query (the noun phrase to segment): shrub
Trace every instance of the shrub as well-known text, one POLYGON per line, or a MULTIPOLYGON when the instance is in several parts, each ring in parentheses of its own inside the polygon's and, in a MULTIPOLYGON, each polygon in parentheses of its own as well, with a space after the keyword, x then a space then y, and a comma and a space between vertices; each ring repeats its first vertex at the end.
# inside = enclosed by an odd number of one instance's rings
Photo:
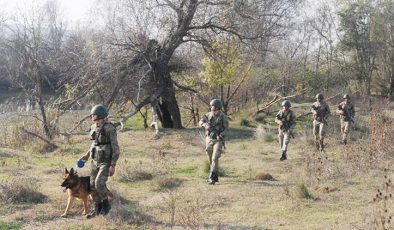
POLYGON ((250 125, 250 121, 244 118, 243 117, 240 121, 240 125, 242 126, 246 126, 249 127, 250 125))
POLYGON ((264 141, 269 143, 274 141, 274 137, 272 133, 267 133, 264 137, 264 141))
POLYGON ((304 182, 302 182, 297 185, 297 189, 298 197, 302 199, 314 199, 314 197, 310 192, 306 185, 305 186, 304 182))
POLYGON ((33 178, 23 178, 17 177, 19 178, 14 178, 6 181, 2 181, 0 185, 0 202, 7 204, 30 203, 42 203, 46 201, 46 196, 38 191, 38 187, 37 180, 33 178))
POLYGON ((155 182, 157 186, 157 190, 161 191, 162 190, 171 190, 175 188, 180 186, 182 182, 179 178, 170 177, 166 176, 160 176, 156 178, 155 182))
POLYGON ((142 167, 142 163, 141 161, 139 165, 133 165, 126 160, 122 161, 117 168, 117 177, 118 175, 120 181, 125 182, 133 182, 153 179, 153 174, 148 170, 142 167))

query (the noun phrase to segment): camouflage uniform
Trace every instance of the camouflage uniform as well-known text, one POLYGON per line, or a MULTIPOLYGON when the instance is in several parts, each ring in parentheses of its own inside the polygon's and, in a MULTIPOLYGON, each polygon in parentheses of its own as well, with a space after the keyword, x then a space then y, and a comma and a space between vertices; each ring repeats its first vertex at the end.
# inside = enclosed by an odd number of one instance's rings
POLYGON ((209 130, 216 130, 217 133, 210 131, 206 132, 206 153, 209 161, 210 167, 210 177, 218 177, 218 161, 222 153, 223 141, 217 139, 217 134, 224 137, 229 126, 228 118, 226 114, 221 111, 219 113, 216 117, 212 111, 203 116, 199 123, 200 127, 210 123, 211 129, 209 130))
POLYGON ((290 141, 290 137, 291 133, 287 130, 292 128, 294 127, 296 118, 292 110, 290 109, 289 108, 286 112, 285 109, 281 109, 276 116, 275 120, 277 123, 282 120, 283 124, 284 125, 279 126, 278 131, 278 135, 280 147, 282 152, 282 156, 281 160, 284 160, 286 157, 287 148, 290 141))
POLYGON ((315 137, 316 147, 317 148, 321 150, 325 149, 324 148, 324 139, 327 127, 327 123, 326 119, 329 114, 331 113, 329 107, 325 101, 317 101, 313 103, 312 108, 312 113, 314 109, 318 114, 319 115, 314 115, 313 126, 313 132, 315 137))
POLYGON ((119 145, 118 145, 116 129, 114 125, 105 121, 102 125, 98 126, 94 123, 91 127, 90 135, 93 141, 90 148, 90 156, 92 160, 91 179, 92 197, 95 203, 99 203, 106 199, 110 193, 106 185, 108 179, 110 166, 115 166, 120 154, 119 145))
POLYGON ((341 128, 342 138, 343 143, 346 144, 347 142, 347 138, 348 136, 350 123, 352 122, 355 115, 355 111, 354 106, 350 101, 346 102, 345 100, 338 105, 338 109, 337 112, 341 111, 345 114, 341 114, 340 117, 341 128))

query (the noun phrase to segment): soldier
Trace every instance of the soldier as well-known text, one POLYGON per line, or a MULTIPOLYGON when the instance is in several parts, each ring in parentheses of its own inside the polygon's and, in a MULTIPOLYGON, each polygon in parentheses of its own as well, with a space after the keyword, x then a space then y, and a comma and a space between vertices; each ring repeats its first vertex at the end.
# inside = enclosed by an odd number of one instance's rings
POLYGON ((354 106, 351 102, 350 100, 350 96, 348 94, 344 94, 343 98, 344 100, 338 106, 336 113, 340 115, 341 130, 342 136, 342 143, 346 145, 347 143, 347 135, 348 137, 350 123, 353 122, 353 119, 355 115, 355 111, 354 106))
POLYGON ((108 115, 107 109, 102 105, 95 105, 91 111, 91 119, 94 123, 91 127, 90 134, 92 141, 89 151, 80 159, 86 161, 91 157, 92 159, 92 165, 90 181, 92 190, 92 197, 95 204, 95 209, 90 212, 87 216, 87 219, 101 214, 106 216, 111 208, 108 198, 111 198, 112 196, 106 185, 109 176, 114 176, 116 163, 119 157, 120 151, 117 139, 116 127, 106 119, 108 115))
POLYGON ((320 93, 316 95, 316 99, 317 101, 313 103, 312 108, 312 112, 314 120, 313 121, 313 131, 315 138, 316 148, 321 151, 325 150, 324 149, 324 142, 325 132, 327 128, 327 117, 330 113, 330 109, 326 102, 324 100, 324 96, 320 93))
POLYGON ((282 103, 283 109, 279 111, 277 115, 276 116, 275 121, 279 126, 278 130, 279 134, 278 133, 279 142, 281 149, 281 156, 280 161, 286 160, 287 158, 287 154, 286 156, 287 149, 290 139, 290 138, 293 134, 292 133, 292 128, 294 127, 296 118, 292 110, 290 109, 291 105, 290 101, 286 100, 285 99, 282 103))
POLYGON ((219 181, 218 178, 218 161, 221 155, 224 144, 224 140, 225 134, 228 128, 229 124, 227 115, 221 111, 222 105, 221 100, 217 99, 213 99, 210 103, 210 112, 204 115, 200 121, 199 120, 199 125, 205 129, 206 139, 206 151, 208 158, 210 166, 210 172, 208 180, 208 184, 214 184, 219 181))

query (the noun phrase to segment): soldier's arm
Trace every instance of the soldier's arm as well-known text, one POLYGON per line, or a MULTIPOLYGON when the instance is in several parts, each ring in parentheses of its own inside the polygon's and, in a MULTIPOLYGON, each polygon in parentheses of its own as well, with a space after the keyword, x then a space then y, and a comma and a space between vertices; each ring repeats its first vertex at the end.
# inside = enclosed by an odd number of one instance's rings
POLYGON ((326 102, 326 116, 330 115, 331 113, 330 108, 326 102))
POLYGON ((111 166, 115 166, 118 160, 120 153, 120 149, 118 144, 117 135, 117 134, 115 126, 111 125, 107 125, 106 127, 108 127, 106 131, 108 134, 110 138, 111 147, 112 149, 112 153, 111 166))
POLYGON ((292 110, 291 114, 292 113, 291 117, 290 128, 293 128, 296 124, 296 116, 292 110))

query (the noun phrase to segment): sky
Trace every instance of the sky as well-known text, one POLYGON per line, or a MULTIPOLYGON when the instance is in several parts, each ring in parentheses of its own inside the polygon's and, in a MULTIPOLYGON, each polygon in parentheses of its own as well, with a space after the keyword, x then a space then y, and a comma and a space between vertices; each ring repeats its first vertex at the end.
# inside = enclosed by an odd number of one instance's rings
MULTIPOLYGON (((84 19, 88 13, 93 4, 95 0, 58 0, 60 7, 63 12, 64 16, 67 21, 76 22, 84 19)), ((35 2, 43 4, 47 0, 0 0, 0 13, 4 13, 8 15, 12 14, 12 12, 19 7, 24 7, 35 2)))

